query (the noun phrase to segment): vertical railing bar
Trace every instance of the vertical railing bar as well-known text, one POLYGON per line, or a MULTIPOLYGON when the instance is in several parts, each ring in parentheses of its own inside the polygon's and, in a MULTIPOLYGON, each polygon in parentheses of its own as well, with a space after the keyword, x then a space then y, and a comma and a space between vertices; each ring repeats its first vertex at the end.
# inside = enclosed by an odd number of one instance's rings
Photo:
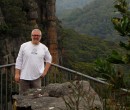
MULTIPOLYGON (((11 85, 10 85, 10 89, 11 89, 10 91, 10 94, 12 94, 12 88, 14 87, 12 86, 12 78, 13 78, 13 76, 11 72, 11 76, 10 76, 11 78, 10 78, 11 79, 11 82, 10 83, 11 85)), ((11 96, 10 96, 10 100, 11 100, 11 96)), ((12 107, 10 108, 12 110, 12 107)), ((12 69, 12 68, 11 68, 12 69)), ((12 71, 12 70, 11 71, 12 71)))
POLYGON ((42 81, 42 86, 45 86, 45 82, 44 84, 45 78, 43 78, 42 81))
POLYGON ((66 80, 69 81, 70 80, 69 77, 69 72, 67 72, 67 75, 66 80))
POLYGON ((12 93, 12 86, 13 88, 12 83, 12 76, 13 78, 12 73, 9 74, 11 74, 10 77, 10 93, 12 93))
POLYGON ((16 84, 14 84, 14 91, 16 91, 16 84))
POLYGON ((59 71, 61 79, 60 83, 61 81, 61 83, 64 82, 63 79, 63 74, 61 73, 63 73, 61 69, 58 69, 61 71, 59 71))
POLYGON ((63 83, 64 82, 63 77, 64 77, 62 73, 64 72, 60 69, 60 73, 61 77, 60 75, 61 79, 61 83, 63 83))
POLYGON ((6 110, 7 110, 7 95, 8 97, 7 93, 8 85, 8 80, 7 76, 8 74, 7 73, 8 71, 5 72, 6 76, 6 94, 5 92, 6 96, 6 102, 5 103, 6 107, 5 105, 6 110))
POLYGON ((49 84, 50 80, 49 74, 47 74, 46 78, 47 76, 47 86, 49 84))
MULTIPOLYGON (((56 83, 56 73, 54 73, 54 83, 56 83)), ((57 70, 57 68, 54 69, 57 70)))
POLYGON ((43 86, 47 85, 45 84, 46 82, 45 76, 43 79, 43 86))
MULTIPOLYGON (((65 82, 65 80, 66 74, 64 74, 63 78, 62 76, 62 81, 65 82)), ((65 72, 63 70, 60 71, 65 72)))
POLYGON ((72 75, 74 74, 70 73, 69 74, 70 76, 69 77, 70 82, 72 79, 72 75))
POLYGON ((3 74, 1 70, 1 110, 2 110, 3 105, 2 96, 3 91, 3 87, 2 84, 3 86, 2 81, 3 74))
POLYGON ((15 91, 19 91, 19 84, 17 84, 17 90, 15 91))
POLYGON ((45 77, 45 87, 48 83, 47 80, 48 80, 46 76, 45 77))
POLYGON ((49 75, 46 75, 47 80, 46 81, 48 86, 49 82, 49 75))
POLYGON ((10 77, 9 75, 10 81, 9 82, 10 86, 9 86, 11 90, 10 91, 11 94, 13 91, 13 75, 14 69, 13 71, 14 67, 15 66, 11 66, 10 69, 10 77))
MULTIPOLYGON (((15 67, 13 66, 11 67, 11 85, 10 85, 11 90, 10 91, 11 96, 10 96, 10 102, 12 98, 12 94, 13 92, 16 92, 16 91, 13 91, 13 78, 14 78, 14 74, 13 74, 15 72, 15 67), (13 72, 13 73, 12 72, 13 72)), ((12 110, 12 107, 10 108, 12 110)), ((11 102, 11 103, 13 103, 11 102)), ((17 91, 18 92, 18 91, 17 91)))
POLYGON ((66 72, 68 73, 67 79, 65 80, 69 81, 67 80, 71 81, 72 79, 71 80, 71 76, 70 72, 66 72))
POLYGON ((62 83, 63 79, 62 81, 62 73, 60 69, 59 68, 59 72, 60 76, 59 75, 60 79, 60 83, 62 83))
POLYGON ((43 86, 43 78, 41 81, 41 86, 43 86))
POLYGON ((17 84, 15 84, 15 91, 17 91, 17 84))
POLYGON ((59 76, 59 83, 61 83, 61 78, 62 78, 61 74, 60 69, 58 70, 59 76))

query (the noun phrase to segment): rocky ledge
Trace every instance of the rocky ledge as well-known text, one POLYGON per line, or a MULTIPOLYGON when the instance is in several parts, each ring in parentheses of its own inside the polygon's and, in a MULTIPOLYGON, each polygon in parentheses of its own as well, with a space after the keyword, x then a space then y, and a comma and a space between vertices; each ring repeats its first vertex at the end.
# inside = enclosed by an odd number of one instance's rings
POLYGON ((72 82, 68 82, 60 84, 58 83, 50 84, 45 87, 43 87, 39 89, 31 89, 26 92, 26 93, 19 95, 13 95, 14 103, 17 108, 17 110, 23 110, 19 108, 25 108, 23 109, 26 110, 25 107, 28 110, 73 110, 71 109, 76 110, 76 107, 78 107, 78 110, 92 110, 90 109, 97 110, 102 110, 103 106, 98 95, 92 88, 89 83, 90 82, 84 81, 76 81, 72 82))

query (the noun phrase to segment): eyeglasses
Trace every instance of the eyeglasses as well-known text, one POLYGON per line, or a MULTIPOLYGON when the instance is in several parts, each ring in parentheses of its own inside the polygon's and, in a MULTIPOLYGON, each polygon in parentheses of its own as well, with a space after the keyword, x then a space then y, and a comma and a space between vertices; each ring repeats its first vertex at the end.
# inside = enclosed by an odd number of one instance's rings
POLYGON ((31 35, 35 37, 36 36, 40 37, 42 35, 31 35))

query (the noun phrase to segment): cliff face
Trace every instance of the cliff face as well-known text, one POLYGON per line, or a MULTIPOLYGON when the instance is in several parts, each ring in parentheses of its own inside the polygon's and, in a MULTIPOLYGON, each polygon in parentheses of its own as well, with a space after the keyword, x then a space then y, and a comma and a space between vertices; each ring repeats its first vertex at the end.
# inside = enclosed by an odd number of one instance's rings
POLYGON ((8 4, 6 1, 7 0, 1 0, 0 3, 0 45, 0 65, 4 64, 13 63, 15 62, 20 46, 23 42, 25 42, 29 40, 31 40, 30 37, 31 30, 34 28, 39 28, 42 30, 43 36, 41 42, 47 45, 53 57, 53 61, 54 63, 58 63, 58 52, 57 33, 56 26, 55 7, 55 0, 18 0, 20 1, 14 0, 8 0, 8 4))

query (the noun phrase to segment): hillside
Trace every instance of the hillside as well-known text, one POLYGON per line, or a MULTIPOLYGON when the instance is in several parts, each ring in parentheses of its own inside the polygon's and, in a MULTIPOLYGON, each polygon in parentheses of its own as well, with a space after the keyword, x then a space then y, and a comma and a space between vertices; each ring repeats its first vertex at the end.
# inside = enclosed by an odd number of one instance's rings
POLYGON ((56 12, 58 17, 61 17, 64 12, 69 10, 77 8, 81 8, 84 7, 84 6, 94 0, 56 0, 56 12))
POLYGON ((61 20, 63 24, 63 26, 67 27, 72 28, 81 33, 83 33, 92 36, 98 36, 105 39, 110 40, 115 40, 119 39, 117 34, 114 30, 113 28, 113 24, 111 22, 111 18, 115 16, 116 16, 114 12, 115 11, 114 6, 114 1, 112 0, 97 0, 85 6, 81 9, 82 8, 78 8, 73 10, 69 13, 68 12, 64 13, 64 16, 62 16, 61 20))
POLYGON ((63 43, 61 44, 62 46, 60 47, 63 47, 63 54, 62 52, 63 59, 62 59, 65 67, 73 68, 75 71, 77 68, 77 71, 84 72, 89 74, 90 73, 95 73, 93 72, 88 72, 89 70, 93 70, 91 65, 95 59, 96 60, 98 58, 106 58, 111 52, 114 49, 118 50, 119 48, 120 47, 116 44, 112 42, 105 41, 100 38, 97 38, 85 35, 82 35, 78 33, 73 30, 67 29, 65 29, 60 32, 63 39, 62 40, 60 43, 63 43))

